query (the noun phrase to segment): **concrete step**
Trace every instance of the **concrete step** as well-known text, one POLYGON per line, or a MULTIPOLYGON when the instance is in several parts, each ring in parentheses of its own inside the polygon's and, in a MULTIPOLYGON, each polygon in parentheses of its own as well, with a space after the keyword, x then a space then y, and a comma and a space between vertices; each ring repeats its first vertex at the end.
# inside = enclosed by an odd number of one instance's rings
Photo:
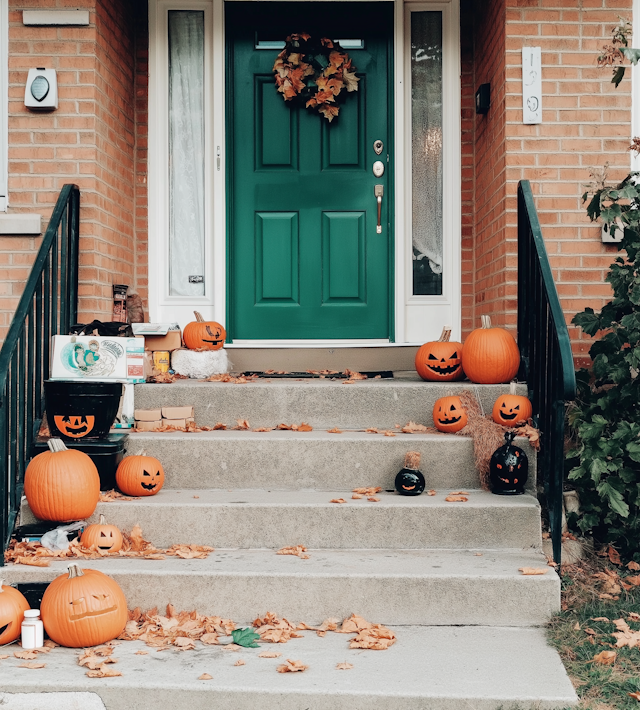
MULTIPOLYGON (((439 384, 424 382, 416 376, 397 379, 360 381, 347 385, 338 380, 259 380, 243 385, 227 383, 180 380, 171 384, 141 384, 135 386, 135 404, 137 408, 155 408, 165 406, 195 405, 196 421, 202 425, 212 426, 219 422, 234 426, 237 419, 247 419, 253 427, 306 422, 315 428, 334 428, 363 429, 368 427, 393 428, 397 424, 404 425, 410 420, 429 426, 433 426, 432 411, 435 400, 449 393, 458 393, 465 389, 477 392, 485 412, 490 413, 498 396, 508 391, 508 385, 474 385, 468 382, 439 384)), ((519 393, 526 394, 526 385, 519 385, 519 393)))
POLYGON ((544 629, 457 627, 396 627, 397 643, 385 651, 349 649, 350 635, 329 633, 321 639, 312 631, 283 645, 261 644, 261 648, 224 651, 218 646, 197 645, 196 651, 157 651, 138 641, 119 644, 114 655, 122 677, 91 679, 77 663, 77 650, 56 648, 43 659, 47 667, 37 670, 18 667, 24 662, 12 656, 3 662, 2 689, 5 693, 62 691, 98 693, 109 710, 143 710, 166 708, 205 710, 212 708, 283 710, 444 710, 511 710, 557 710, 577 706, 578 700, 557 653, 546 644, 544 629), (309 669, 302 673, 277 673, 276 668, 286 658, 302 661, 309 669), (257 658, 265 648, 283 653, 279 659, 257 658), (336 663, 351 662, 353 670, 336 671, 336 663), (197 680, 203 672, 212 676, 212 680, 197 680), (246 665, 234 666, 240 657, 246 665), (135 655, 138 650, 145 650, 147 655, 135 655))
MULTIPOLYGON (((511 497, 497 496, 484 491, 469 489, 469 501, 462 503, 445 502, 445 497, 451 490, 441 491, 435 496, 407 497, 385 492, 379 494, 381 502, 369 502, 366 498, 352 501, 347 490, 319 491, 240 490, 163 490, 157 495, 136 500, 99 503, 91 522, 97 519, 103 512, 109 522, 129 531, 137 523, 141 525, 145 537, 159 547, 166 547, 176 543, 205 544, 220 548, 278 548, 288 545, 303 544, 311 548, 334 549, 403 549, 442 548, 541 549, 540 507, 537 499, 529 495, 511 497), (346 504, 330 503, 332 498, 347 498, 346 504)), ((33 517, 24 498, 22 523, 31 522, 33 517)))
MULTIPOLYGON (((408 550, 309 550, 309 559, 278 555, 272 550, 217 550, 204 560, 185 560, 170 558, 159 561, 117 558, 81 561, 81 567, 99 569, 117 580, 125 593, 130 608, 163 608, 169 602, 177 609, 197 609, 200 613, 236 619, 255 618, 269 610, 276 610, 290 620, 318 624, 328 617, 347 617, 355 610, 366 618, 390 625, 484 625, 521 626, 544 625, 560 608, 560 581, 540 552, 408 550), (539 576, 524 576, 518 571, 521 566, 547 569, 547 573, 539 576)), ((5 583, 49 581, 66 571, 67 560, 55 560, 48 569, 11 564, 2 569, 5 583)))
MULTIPOLYGON (((349 489, 373 485, 393 490, 396 473, 402 468, 405 452, 415 450, 422 454, 421 469, 425 476, 428 488, 465 487, 480 487, 473 457, 473 443, 470 438, 445 434, 398 434, 393 437, 345 430, 341 435, 315 429, 311 432, 276 431, 266 432, 236 431, 149 433, 130 434, 128 453, 132 454, 142 449, 161 460, 166 474, 165 488, 246 488, 258 487, 334 489, 349 489)), ((518 438, 517 443, 526 451, 529 461, 528 491, 535 491, 536 457, 526 438, 518 438)))

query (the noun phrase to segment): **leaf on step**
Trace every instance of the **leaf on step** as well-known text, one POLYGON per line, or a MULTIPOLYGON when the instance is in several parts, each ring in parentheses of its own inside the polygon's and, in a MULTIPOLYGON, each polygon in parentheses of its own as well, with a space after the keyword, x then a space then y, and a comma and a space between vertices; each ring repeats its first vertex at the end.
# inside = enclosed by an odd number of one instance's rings
POLYGON ((271 427, 257 427, 259 428, 255 428, 251 431, 256 432, 269 432, 273 430, 275 428, 271 427))
POLYGON ((380 500, 380 498, 375 496, 369 496, 367 499, 368 501, 373 502, 379 502, 380 500))
POLYGON ((370 487, 362 487, 351 490, 355 493, 365 496, 372 496, 380 492, 383 489, 379 486, 372 486, 370 487))
POLYGON ((134 500, 139 500, 141 497, 136 497, 126 496, 115 490, 100 492, 99 502, 129 501, 134 500))
POLYGON ((402 428, 402 432, 408 434, 423 433, 427 431, 427 427, 423 425, 417 423, 410 421, 402 428))
POLYGON ((289 622, 286 618, 279 619, 275 613, 271 612, 267 612, 263 618, 258 618, 254 620, 253 625, 263 641, 274 643, 286 643, 292 638, 302 638, 302 634, 297 634, 294 625, 289 622))
POLYGON ((346 503, 347 501, 343 498, 335 498, 330 500, 331 503, 342 504, 346 503))
POLYGON ((227 429, 227 425, 223 423, 219 422, 218 422, 213 426, 213 430, 225 430, 227 429))
POLYGON ((165 551, 168 556, 176 556, 182 559, 204 559, 208 557, 210 552, 215 551, 213 547, 200 545, 175 544, 165 551))
POLYGON ((302 559, 308 559, 311 557, 307 554, 303 554, 307 552, 307 548, 303 545, 299 544, 300 545, 284 547, 278 550, 275 554, 282 555, 288 555, 297 556, 302 559))
POLYGON ((309 432, 313 430, 312 426, 304 422, 302 422, 298 427, 297 431, 302 432, 309 432))
POLYGON ((385 437, 395 437, 396 435, 393 431, 389 430, 387 430, 383 432, 385 437))
POLYGON ((27 662, 25 663, 21 664, 17 667, 21 668, 36 669, 41 669, 46 667, 46 663, 27 662))
POLYGON ((33 650, 24 650, 22 651, 15 651, 13 655, 16 658, 23 660, 32 660, 37 658, 37 652, 33 650))
POLYGON ((466 491, 454 491, 449 495, 461 495, 466 496, 470 494, 466 491))
POLYGON ((44 642, 44 647, 50 648, 54 648, 59 646, 60 645, 50 639, 46 639, 44 642))
POLYGON ((4 660, 10 657, 9 654, 0 654, 0 660, 4 660))
POLYGON ((268 651, 264 651, 259 654, 258 655, 259 658, 277 658, 281 656, 282 654, 278 652, 268 651))
POLYGON ((369 433, 376 434, 380 433, 378 429, 376 428, 370 427, 372 428, 367 428, 365 431, 365 433, 369 433))
POLYGON ((363 497, 361 494, 355 493, 350 497, 355 500, 360 499, 364 498, 363 497))
POLYGON ((109 668, 104 664, 97 668, 86 672, 86 675, 91 678, 98 678, 113 677, 122 676, 121 672, 113 668, 109 668))
POLYGON ((618 654, 614 651, 604 650, 593 657, 592 662, 601 665, 612 665, 615 661, 618 654))
POLYGON ((343 374, 350 380, 365 380, 369 378, 365 375, 357 371, 349 370, 351 369, 346 369, 343 374))
POLYGON ((529 576, 542 575, 546 574, 549 570, 548 568, 539 568, 527 567, 523 567, 518 570, 523 574, 521 575, 529 576))
POLYGON ((191 638, 183 637, 178 637, 173 640, 173 645, 183 651, 195 649, 195 642, 191 638))
POLYGON ((528 437, 530 444, 535 451, 540 451, 540 432, 536 429, 528 424, 523 425, 525 426, 518 427, 517 431, 518 435, 528 437))
POLYGON ((286 659, 286 663, 281 665, 277 667, 277 672, 281 673, 294 672, 303 672, 308 669, 308 666, 304 665, 301 661, 289 659, 286 659))
POLYGON ((243 666, 245 665, 245 661, 242 659, 238 659, 234 664, 234 666, 243 666))
POLYGON ((47 559, 44 559, 40 557, 33 557, 19 556, 13 561, 18 564, 41 567, 49 567, 51 562, 47 559))
POLYGON ((240 646, 251 648, 255 648, 259 647, 256 641, 260 639, 260 635, 250 628, 240 628, 232 631, 232 635, 234 643, 240 646))
POLYGON ((453 495, 451 494, 444 498, 446 502, 467 502, 468 500, 469 499, 465 496, 461 495, 453 495))
POLYGON ((362 630, 350 641, 350 648, 357 648, 375 650, 385 650, 396 642, 396 635, 389 629, 381 624, 377 624, 362 630))
POLYGON ((373 627, 373 625, 361 616, 354 614, 352 616, 344 620, 341 627, 338 631, 340 633, 356 633, 364 629, 368 629, 373 627))
POLYGON ((336 665, 336 669, 341 670, 349 670, 353 668, 353 665, 347 662, 341 662, 343 663, 339 663, 336 665))
POLYGON ((278 424, 276 428, 279 430, 291 430, 297 425, 289 425, 282 423, 280 424, 278 424))
POLYGON ((148 655, 148 652, 143 650, 137 650, 134 655, 148 655))
POLYGON ((198 677, 198 680, 211 680, 212 678, 212 676, 207 673, 204 673, 198 677))
POLYGON ((131 545, 131 550, 135 552, 139 552, 145 549, 150 543, 143 538, 141 528, 139 524, 136 524, 133 528, 131 532, 128 537, 131 545))
POLYGON ((434 496, 437 494, 436 490, 432 489, 431 489, 427 491, 427 495, 430 496, 434 496))
POLYGON ((340 434, 344 432, 336 427, 333 428, 326 431, 329 433, 340 434))
POLYGON ((217 633, 205 633, 200 637, 200 641, 206 645, 219 645, 219 640, 217 633))
POLYGON ((237 419, 236 421, 238 426, 232 427, 232 430, 250 430, 250 425, 247 419, 237 419))

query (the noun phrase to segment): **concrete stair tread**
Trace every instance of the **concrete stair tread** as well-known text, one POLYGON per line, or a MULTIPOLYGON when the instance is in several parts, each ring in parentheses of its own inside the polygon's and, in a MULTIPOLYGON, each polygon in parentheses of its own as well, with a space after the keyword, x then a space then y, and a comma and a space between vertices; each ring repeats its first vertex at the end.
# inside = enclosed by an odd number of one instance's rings
POLYGON ((381 710, 423 710, 428 707, 440 710, 496 710, 517 704, 517 708, 559 709, 577 705, 577 698, 557 653, 547 645, 544 630, 491 627, 403 627, 394 628, 398 641, 388 651, 349 650, 350 635, 329 633, 321 639, 312 631, 283 645, 261 644, 260 648, 235 652, 197 644, 196 651, 157 651, 138 642, 125 642, 116 647, 117 667, 123 674, 120 678, 88 679, 83 668, 77 665, 77 650, 57 648, 45 657, 46 668, 35 671, 17 667, 23 662, 12 657, 3 662, 3 692, 91 691, 100 694, 109 710, 140 710, 157 706, 209 710, 212 706, 254 710, 259 707, 277 707, 283 710, 350 710, 372 707, 381 710), (298 659, 310 667, 305 673, 279 674, 275 670, 285 658, 298 659), (283 657, 274 659, 257 658, 261 650, 278 651, 283 657), (353 664, 353 670, 338 671, 335 664, 345 661, 353 664), (198 681, 202 672, 214 677, 210 681, 198 681), (245 661, 244 667, 233 666, 239 657, 245 661), (134 655, 140 649, 148 651, 148 655, 134 655))

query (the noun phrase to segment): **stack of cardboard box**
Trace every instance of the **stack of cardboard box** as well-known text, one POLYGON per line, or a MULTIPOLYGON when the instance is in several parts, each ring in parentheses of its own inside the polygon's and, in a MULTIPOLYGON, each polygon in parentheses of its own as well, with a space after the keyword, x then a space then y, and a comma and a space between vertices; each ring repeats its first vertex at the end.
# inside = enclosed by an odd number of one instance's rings
POLYGON ((135 427, 140 431, 153 431, 165 427, 173 427, 177 429, 186 429, 190 423, 194 422, 194 406, 177 406, 175 407, 166 407, 155 409, 136 409, 134 413, 135 421, 135 427))
POLYGON ((158 369, 154 361, 153 352, 172 352, 182 347, 182 336, 180 328, 177 323, 165 323, 161 324, 143 323, 131 324, 136 336, 144 336, 145 341, 144 348, 144 369, 145 377, 149 377, 158 374, 158 369))

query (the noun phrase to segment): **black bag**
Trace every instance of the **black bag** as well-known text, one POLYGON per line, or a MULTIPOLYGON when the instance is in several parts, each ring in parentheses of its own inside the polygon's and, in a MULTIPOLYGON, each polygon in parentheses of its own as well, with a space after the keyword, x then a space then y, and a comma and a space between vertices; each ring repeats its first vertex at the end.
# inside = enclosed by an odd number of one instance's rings
POLYGON ((96 320, 88 324, 77 324, 72 326, 68 335, 95 335, 109 337, 134 337, 134 333, 130 324, 119 322, 103 322, 96 320))

